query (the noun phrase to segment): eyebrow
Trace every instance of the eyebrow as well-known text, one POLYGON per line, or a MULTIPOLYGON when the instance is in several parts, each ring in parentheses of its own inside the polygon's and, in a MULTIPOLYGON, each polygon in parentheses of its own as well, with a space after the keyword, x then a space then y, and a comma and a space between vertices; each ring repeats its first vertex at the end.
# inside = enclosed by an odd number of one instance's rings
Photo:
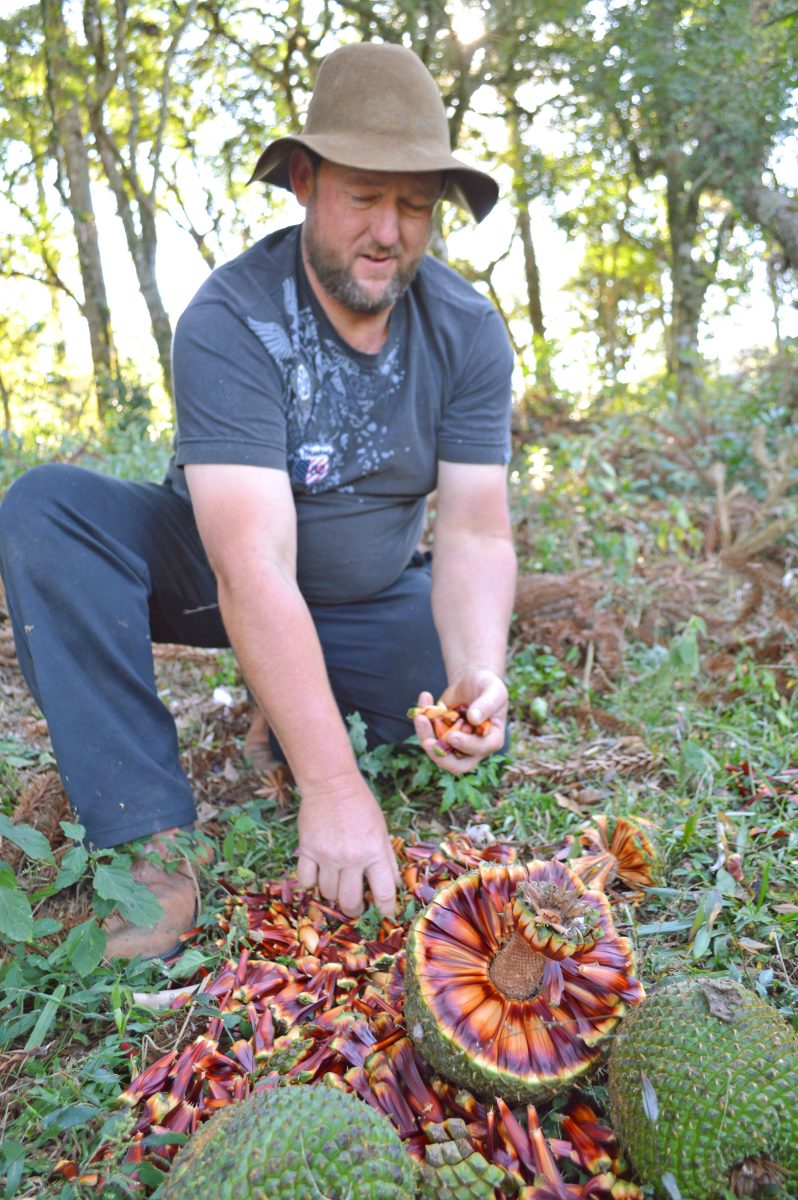
MULTIPOLYGON (((431 199, 437 198, 443 187, 443 180, 442 173, 430 172, 431 178, 418 181, 410 186, 409 190, 426 195, 431 199), (438 181, 433 177, 439 176, 438 181)), ((353 172, 348 178, 347 182, 352 186, 369 187, 380 187, 384 185, 384 176, 395 173, 385 172, 353 172)), ((395 175, 402 175, 400 171, 395 175)))

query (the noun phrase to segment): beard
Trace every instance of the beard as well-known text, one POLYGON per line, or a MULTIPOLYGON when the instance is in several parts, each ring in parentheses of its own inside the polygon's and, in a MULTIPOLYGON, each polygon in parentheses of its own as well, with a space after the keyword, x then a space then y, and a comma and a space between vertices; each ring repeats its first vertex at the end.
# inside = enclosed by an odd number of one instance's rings
MULTIPOLYGON (((423 260, 423 254, 402 266, 397 263, 397 270, 379 295, 369 292, 353 277, 350 265, 331 248, 322 244, 316 237, 311 220, 306 220, 303 230, 303 243, 308 263, 327 294, 353 312, 364 315, 375 315, 394 305, 405 293, 413 281, 423 260)), ((382 247, 375 244, 368 247, 364 252, 381 257, 398 258, 398 254, 393 247, 382 247)))

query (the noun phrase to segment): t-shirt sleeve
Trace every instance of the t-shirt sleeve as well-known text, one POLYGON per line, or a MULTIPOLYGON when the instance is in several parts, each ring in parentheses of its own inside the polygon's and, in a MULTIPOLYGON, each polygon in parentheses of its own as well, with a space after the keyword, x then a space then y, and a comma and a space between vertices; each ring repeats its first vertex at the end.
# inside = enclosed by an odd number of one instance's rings
POLYGON ((177 426, 174 458, 178 466, 199 463, 247 465, 286 468, 286 434, 284 408, 284 381, 277 361, 269 355, 249 328, 222 302, 211 300, 191 304, 178 321, 173 342, 173 372, 177 426))
POLYGON ((463 366, 457 375, 451 399, 445 406, 438 436, 438 458, 450 462, 497 464, 509 462, 511 453, 510 432, 510 416, 512 397, 513 354, 506 328, 497 311, 490 306, 464 358, 463 366))

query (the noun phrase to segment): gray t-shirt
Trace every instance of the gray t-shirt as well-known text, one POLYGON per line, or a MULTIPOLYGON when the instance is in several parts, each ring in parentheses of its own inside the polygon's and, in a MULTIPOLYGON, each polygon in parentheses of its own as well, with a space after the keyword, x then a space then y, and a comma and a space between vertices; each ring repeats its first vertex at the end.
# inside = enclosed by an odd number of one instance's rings
POLYGON ((298 225, 270 235, 208 277, 181 317, 175 331, 173 357, 177 426, 174 454, 166 482, 187 496, 183 467, 190 463, 247 464, 283 469, 290 474, 298 521, 298 582, 307 600, 317 603, 345 602, 375 594, 391 584, 404 570, 417 544, 424 518, 426 496, 436 487, 437 460, 487 464, 508 462, 512 354, 504 324, 491 303, 448 267, 427 255, 408 293, 393 307, 386 342, 378 354, 360 354, 338 336, 315 297, 302 265, 298 225))

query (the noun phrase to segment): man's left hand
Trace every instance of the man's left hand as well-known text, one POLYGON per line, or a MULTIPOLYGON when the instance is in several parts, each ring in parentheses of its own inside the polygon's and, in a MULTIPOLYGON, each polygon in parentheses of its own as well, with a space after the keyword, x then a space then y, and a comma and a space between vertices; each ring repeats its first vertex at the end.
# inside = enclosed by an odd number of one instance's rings
MULTIPOLYGON (((494 672, 486 668, 476 668, 451 681, 439 700, 452 707, 459 704, 467 704, 466 721, 475 727, 488 719, 492 723, 484 736, 454 731, 447 740, 452 749, 446 753, 439 744, 429 719, 419 713, 414 719, 414 726, 421 746, 433 761, 443 769, 457 775, 464 774, 474 769, 486 757, 500 750, 504 744, 508 709, 508 693, 504 681, 494 672)), ((435 702, 430 692, 421 692, 417 706, 423 708, 435 702)))

